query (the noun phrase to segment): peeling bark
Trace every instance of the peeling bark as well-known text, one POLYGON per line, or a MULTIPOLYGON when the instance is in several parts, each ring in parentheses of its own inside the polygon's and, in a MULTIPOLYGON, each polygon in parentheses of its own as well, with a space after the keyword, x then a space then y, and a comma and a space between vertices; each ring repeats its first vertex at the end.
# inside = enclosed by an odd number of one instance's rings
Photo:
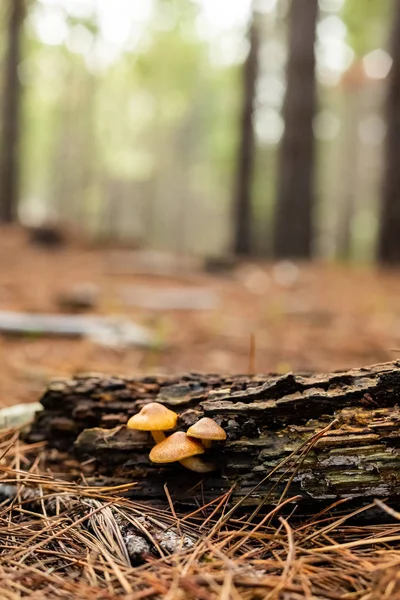
POLYGON ((73 452, 82 465, 91 457, 92 481, 137 482, 132 493, 137 498, 157 499, 165 497, 164 483, 175 499, 189 499, 201 482, 204 499, 214 498, 234 487, 233 498, 245 500, 245 504, 256 504, 265 496, 269 504, 277 502, 284 490, 288 496, 298 495, 309 502, 332 500, 345 497, 367 498, 392 496, 400 494, 400 411, 397 405, 400 397, 400 361, 329 374, 297 374, 254 376, 187 375, 182 377, 129 379, 92 375, 51 383, 41 401, 45 409, 38 414, 27 436, 30 441, 47 440, 50 447, 65 453, 73 452), (189 472, 177 463, 160 466, 149 462, 148 454, 153 444, 150 434, 126 430, 125 423, 144 403, 156 400, 179 412, 178 430, 185 430, 203 415, 214 418, 227 432, 227 443, 216 443, 203 457, 216 463, 218 470, 206 477, 189 472), (327 427, 327 431, 317 439, 316 434, 327 427))

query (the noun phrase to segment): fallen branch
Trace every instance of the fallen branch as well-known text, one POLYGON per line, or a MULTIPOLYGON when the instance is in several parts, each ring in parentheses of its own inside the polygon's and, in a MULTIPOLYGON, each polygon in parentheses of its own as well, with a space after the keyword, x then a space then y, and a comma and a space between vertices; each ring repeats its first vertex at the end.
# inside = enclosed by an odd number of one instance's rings
POLYGON ((65 453, 74 452, 82 464, 92 458, 91 468, 98 480, 106 483, 136 481, 132 494, 139 498, 165 499, 164 483, 174 499, 191 497, 201 481, 205 500, 229 491, 233 487, 232 497, 246 504, 258 504, 261 499, 274 504, 285 495, 298 496, 309 502, 348 497, 372 498, 393 496, 400 493, 400 411, 397 405, 400 395, 400 361, 338 373, 307 375, 234 376, 228 377, 192 374, 182 377, 129 379, 92 375, 52 383, 41 400, 44 410, 38 414, 27 437, 32 442, 47 440, 49 446, 65 453), (178 429, 185 430, 202 416, 214 417, 227 433, 227 442, 213 445, 206 458, 216 463, 218 469, 205 478, 187 471, 177 463, 160 467, 150 462, 148 455, 153 443, 148 433, 128 431, 123 424, 144 404, 155 399, 179 413, 178 429))

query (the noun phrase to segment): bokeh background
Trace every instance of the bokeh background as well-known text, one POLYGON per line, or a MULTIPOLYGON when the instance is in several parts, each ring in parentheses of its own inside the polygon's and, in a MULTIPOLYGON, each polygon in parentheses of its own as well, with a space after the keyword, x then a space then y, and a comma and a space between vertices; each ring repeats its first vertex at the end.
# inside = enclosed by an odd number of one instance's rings
POLYGON ((0 145, 0 402, 35 399, 47 378, 91 370, 122 373, 202 371, 242 371, 330 370, 396 358, 400 340, 399 278, 397 267, 400 255, 400 0, 56 0, 1 0, 0 11, 1 138, 0 145), (106 319, 108 330, 96 334, 77 332, 76 317, 106 319), (30 324, 28 316, 70 316, 66 331, 60 332, 60 322, 30 324), (134 322, 149 338, 145 344, 124 334, 134 322), (107 323, 118 320, 118 333, 107 323))

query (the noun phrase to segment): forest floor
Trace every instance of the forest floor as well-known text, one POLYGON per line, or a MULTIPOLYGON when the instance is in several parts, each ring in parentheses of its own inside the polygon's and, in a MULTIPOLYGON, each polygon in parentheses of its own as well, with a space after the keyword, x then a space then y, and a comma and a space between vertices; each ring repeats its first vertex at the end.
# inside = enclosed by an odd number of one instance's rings
POLYGON ((31 244, 25 231, 11 229, 2 232, 0 238, 0 310, 60 314, 66 312, 59 300, 61 295, 89 284, 97 289, 95 307, 85 313, 127 318, 152 330, 160 343, 157 348, 147 349, 106 347, 87 339, 70 339, 40 335, 0 336, 0 404, 4 405, 37 400, 49 378, 91 371, 129 375, 152 372, 175 373, 194 371, 235 373, 248 371, 250 338, 255 336, 255 368, 258 373, 294 371, 329 371, 391 360, 397 357, 400 344, 400 277, 398 271, 383 272, 372 268, 317 264, 296 266, 290 263, 248 262, 219 275, 207 273, 197 266, 185 269, 180 265, 170 269, 167 275, 154 274, 154 267, 143 267, 143 255, 128 249, 93 248, 74 241, 58 248, 44 248, 31 244), (134 305, 154 301, 162 305, 165 291, 167 296, 164 306, 171 301, 171 293, 187 295, 185 302, 200 298, 205 306, 192 309, 154 308, 134 305))
MULTIPOLYGON (((100 488, 56 479, 46 464, 43 443, 28 445, 18 439, 18 430, 0 431, 1 474, 0 566, 1 598, 35 600, 40 598, 69 600, 96 597, 100 600, 162 598, 169 600, 254 600, 264 598, 279 600, 400 600, 400 515, 384 504, 370 504, 354 512, 346 499, 335 501, 331 507, 305 520, 287 516, 287 504, 297 498, 286 498, 267 515, 244 515, 234 507, 227 512, 229 493, 188 514, 179 514, 168 493, 164 508, 126 499, 127 487, 100 488), (389 518, 375 523, 371 520, 377 508, 389 518), (372 513, 362 525, 357 519, 360 513, 372 513)), ((249 371, 250 339, 254 339, 256 372, 329 371, 396 359, 400 345, 400 279, 398 271, 383 272, 367 268, 321 264, 299 265, 288 263, 244 263, 223 274, 209 274, 196 265, 170 267, 167 275, 155 275, 154 268, 162 262, 159 256, 152 267, 143 268, 143 254, 126 249, 90 248, 76 240, 59 248, 47 249, 31 244, 25 231, 11 229, 0 234, 0 311, 20 311, 38 314, 65 314, 65 295, 88 289, 94 293, 94 308, 86 314, 124 317, 152 330, 159 343, 154 349, 114 348, 86 339, 49 338, 43 335, 0 336, 0 406, 38 400, 49 379, 90 371, 130 375, 195 371, 236 373, 249 371), (203 307, 175 310, 170 305, 177 300, 192 303, 200 300, 203 307)))

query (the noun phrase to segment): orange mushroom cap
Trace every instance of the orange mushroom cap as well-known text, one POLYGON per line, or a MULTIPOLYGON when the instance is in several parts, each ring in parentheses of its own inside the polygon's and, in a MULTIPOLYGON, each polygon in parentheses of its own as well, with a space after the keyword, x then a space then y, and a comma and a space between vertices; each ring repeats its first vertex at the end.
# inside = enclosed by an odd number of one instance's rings
POLYGON ((144 431, 163 431, 172 429, 176 426, 178 418, 177 414, 158 402, 152 402, 143 406, 140 412, 130 418, 127 424, 127 428, 144 431))
POLYGON ((220 441, 221 440, 226 440, 227 435, 223 428, 218 425, 212 418, 204 417, 197 422, 193 425, 187 430, 187 435, 199 439, 220 441))
POLYGON ((175 432, 164 440, 152 448, 149 456, 151 461, 155 463, 168 463, 182 460, 205 452, 204 446, 197 440, 189 437, 183 432, 175 432))

